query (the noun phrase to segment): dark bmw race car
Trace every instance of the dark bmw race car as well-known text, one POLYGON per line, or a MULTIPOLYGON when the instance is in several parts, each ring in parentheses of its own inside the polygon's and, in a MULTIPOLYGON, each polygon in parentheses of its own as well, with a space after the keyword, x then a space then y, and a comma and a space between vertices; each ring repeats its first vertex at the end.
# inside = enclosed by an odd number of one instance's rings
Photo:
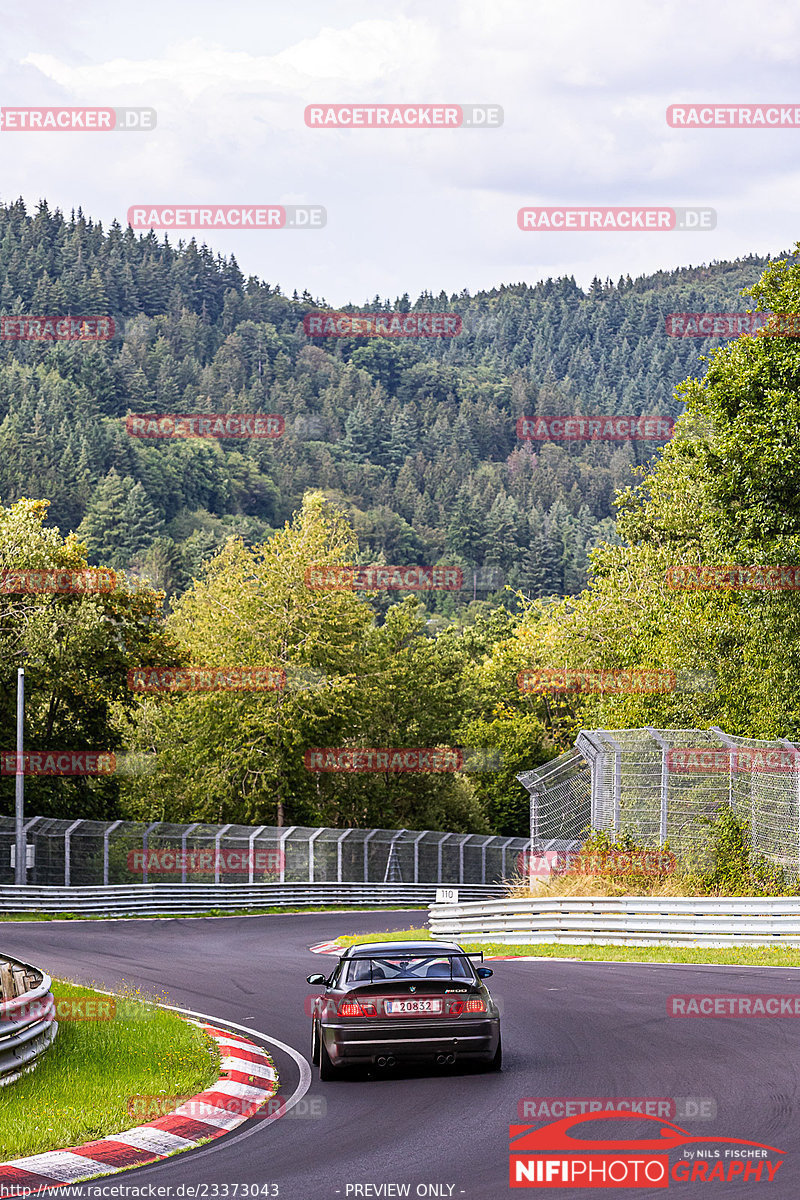
POLYGON ((470 960, 483 954, 469 954, 456 944, 422 941, 358 944, 347 949, 328 978, 321 974, 310 975, 307 983, 325 985, 325 992, 314 1000, 312 1014, 312 1061, 319 1066, 321 1080, 334 1079, 340 1069, 349 1066, 391 1067, 400 1062, 429 1061, 441 1066, 462 1061, 485 1062, 490 1070, 501 1070, 502 1056, 499 1012, 483 980, 494 972, 488 968, 474 965, 470 960))

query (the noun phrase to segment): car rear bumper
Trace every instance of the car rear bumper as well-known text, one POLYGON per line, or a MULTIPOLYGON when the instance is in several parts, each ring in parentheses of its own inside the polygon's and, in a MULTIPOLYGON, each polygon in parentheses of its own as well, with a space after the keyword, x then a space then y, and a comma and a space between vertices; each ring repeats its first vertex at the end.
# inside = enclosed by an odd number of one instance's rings
POLYGON ((411 1022, 400 1019, 394 1022, 378 1021, 355 1023, 323 1022, 320 1030, 333 1065, 362 1064, 373 1063, 377 1058, 391 1056, 399 1060, 434 1058, 441 1054, 455 1054, 456 1059, 493 1059, 500 1039, 500 1017, 486 1017, 479 1020, 462 1021, 455 1019, 441 1021, 411 1022))

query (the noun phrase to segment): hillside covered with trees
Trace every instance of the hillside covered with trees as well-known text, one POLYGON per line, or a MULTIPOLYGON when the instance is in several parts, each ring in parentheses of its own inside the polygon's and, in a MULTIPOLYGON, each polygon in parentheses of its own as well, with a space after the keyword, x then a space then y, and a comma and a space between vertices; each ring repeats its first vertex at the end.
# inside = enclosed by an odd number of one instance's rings
MULTIPOLYGON (((0 497, 6 505, 22 497, 49 499, 49 521, 63 533, 78 529, 93 562, 122 567, 177 595, 231 533, 254 546, 291 518, 308 488, 320 488, 346 510, 358 539, 361 562, 461 564, 468 582, 483 567, 474 591, 500 600, 499 578, 535 597, 579 592, 587 577, 587 551, 600 540, 613 539, 613 491, 631 483, 631 469, 661 449, 655 442, 533 443, 517 439, 518 416, 553 413, 679 414, 673 386, 698 370, 699 356, 720 342, 666 336, 665 315, 675 311, 744 310, 740 290, 756 281, 766 262, 756 258, 603 283, 596 279, 586 294, 570 278, 500 287, 489 292, 366 301, 359 310, 456 311, 464 327, 458 338, 401 340, 308 338, 302 317, 325 303, 306 291, 291 298, 192 241, 176 246, 113 224, 107 231, 78 212, 68 220, 42 203, 32 216, 19 201, 0 207, 0 309, 5 314, 111 314, 117 331, 109 342, 53 344, 0 340, 0 497), (143 440, 126 434, 126 413, 266 412, 284 416, 286 432, 276 440, 143 440)), ((470 586, 463 595, 429 596, 427 607, 448 615, 473 598, 470 586)))

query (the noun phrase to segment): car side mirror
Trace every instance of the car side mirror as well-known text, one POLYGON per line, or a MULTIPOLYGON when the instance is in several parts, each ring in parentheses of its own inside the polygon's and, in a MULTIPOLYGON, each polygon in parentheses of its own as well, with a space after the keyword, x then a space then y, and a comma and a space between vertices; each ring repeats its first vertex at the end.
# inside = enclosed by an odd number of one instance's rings
POLYGON ((310 984, 315 985, 322 985, 327 983, 326 977, 322 974, 317 973, 308 976, 306 981, 310 984))
POLYGON ((493 969, 481 966, 476 969, 476 972, 479 978, 490 978, 493 974, 493 969))

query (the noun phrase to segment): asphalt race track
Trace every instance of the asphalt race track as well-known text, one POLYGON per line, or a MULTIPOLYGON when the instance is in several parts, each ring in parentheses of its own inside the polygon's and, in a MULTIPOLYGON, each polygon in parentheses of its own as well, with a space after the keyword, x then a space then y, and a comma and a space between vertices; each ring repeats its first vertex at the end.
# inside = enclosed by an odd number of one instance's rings
MULTIPOLYGON (((786 1158, 773 1181, 669 1183, 674 1195, 797 1200, 800 1195, 800 1128, 797 1121, 800 1018, 680 1019, 666 1017, 666 998, 671 994, 790 993, 800 992, 800 972, 791 970, 597 964, 557 961, 496 962, 490 986, 503 1007, 504 1071, 500 1074, 452 1070, 361 1077, 320 1085, 314 1068, 309 1089, 292 1111, 276 1120, 255 1119, 208 1147, 108 1179, 105 1187, 124 1186, 171 1185, 171 1195, 205 1197, 234 1198, 233 1184, 276 1184, 282 1200, 330 1200, 405 1194, 379 1185, 411 1184, 407 1194, 487 1200, 521 1193, 508 1184, 508 1129, 522 1097, 697 1097, 716 1102, 716 1120, 674 1119, 694 1134, 748 1139, 778 1147, 786 1158), (324 1097, 325 1115, 293 1115, 315 1110, 324 1097)), ((423 913, 390 911, 289 916, 2 924, 2 949, 39 965, 53 975, 112 989, 128 984, 164 996, 173 1004, 263 1034, 281 1076, 281 1095, 288 1098, 308 1085, 308 1066, 268 1041, 273 1037, 308 1059, 311 1033, 303 1002, 311 990, 304 977, 330 962, 306 948, 340 933, 404 928, 422 923, 423 913)), ((557 1196, 594 1196, 597 1189, 561 1188, 557 1196)), ((660 1193, 636 1187, 622 1192, 626 1198, 660 1193)), ((99 1180, 84 1193, 97 1196, 99 1180)))

